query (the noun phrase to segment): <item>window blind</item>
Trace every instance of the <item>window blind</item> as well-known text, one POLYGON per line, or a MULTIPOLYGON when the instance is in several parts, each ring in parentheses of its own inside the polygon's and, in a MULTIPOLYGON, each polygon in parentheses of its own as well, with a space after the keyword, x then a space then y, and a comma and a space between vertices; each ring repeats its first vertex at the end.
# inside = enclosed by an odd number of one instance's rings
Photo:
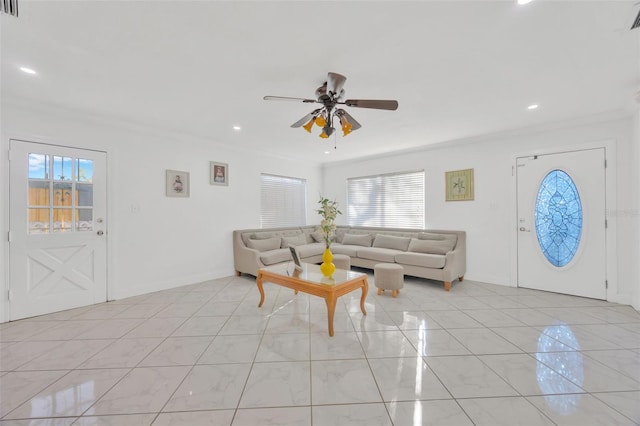
POLYGON ((424 170, 353 178, 347 179, 347 223, 352 226, 370 226, 396 228, 404 228, 423 229, 425 225, 424 170))
POLYGON ((296 226, 302 226, 306 225, 306 180, 297 178, 278 176, 265 174, 261 174, 261 228, 296 226))

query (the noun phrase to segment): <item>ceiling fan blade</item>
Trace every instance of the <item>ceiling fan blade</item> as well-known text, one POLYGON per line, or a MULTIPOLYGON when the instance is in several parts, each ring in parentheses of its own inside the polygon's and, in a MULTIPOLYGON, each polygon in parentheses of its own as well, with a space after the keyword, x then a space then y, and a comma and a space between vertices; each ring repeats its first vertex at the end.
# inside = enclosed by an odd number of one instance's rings
POLYGON ((336 97, 339 96, 342 89, 346 81, 346 77, 342 75, 337 73, 329 72, 327 80, 327 93, 332 92, 336 97))
POLYGON ((395 100, 373 100, 353 99, 349 99, 344 102, 344 104, 351 107, 390 110, 397 110, 398 106, 398 102, 395 100))
POLYGON ((306 123, 310 120, 316 117, 321 112, 322 108, 320 108, 313 111, 302 118, 290 126, 290 127, 295 128, 300 127, 306 123))
POLYGON ((343 110, 340 111, 342 111, 341 114, 343 114, 347 120, 352 126, 351 130, 354 131, 362 127, 360 123, 359 123, 347 112, 343 110))
POLYGON ((264 96, 263 100, 268 100, 289 101, 296 101, 306 103, 316 103, 317 101, 313 99, 298 98, 294 97, 273 96, 264 96))

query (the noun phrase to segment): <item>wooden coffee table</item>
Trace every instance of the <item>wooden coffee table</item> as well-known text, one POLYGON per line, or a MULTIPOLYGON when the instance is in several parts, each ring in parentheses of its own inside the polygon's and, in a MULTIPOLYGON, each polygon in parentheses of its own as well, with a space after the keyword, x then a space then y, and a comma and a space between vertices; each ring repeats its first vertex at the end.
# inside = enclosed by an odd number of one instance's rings
POLYGON ((260 269, 257 274, 256 283, 261 296, 258 308, 263 305, 265 297, 263 286, 263 282, 269 282, 293 289, 295 293, 299 291, 324 298, 327 306, 328 316, 328 329, 330 337, 334 335, 333 322, 337 298, 360 288, 362 289, 360 304, 361 312, 366 315, 364 303, 368 290, 367 274, 348 270, 336 269, 331 278, 324 277, 318 265, 302 263, 303 271, 295 270, 292 265, 277 265, 260 269))

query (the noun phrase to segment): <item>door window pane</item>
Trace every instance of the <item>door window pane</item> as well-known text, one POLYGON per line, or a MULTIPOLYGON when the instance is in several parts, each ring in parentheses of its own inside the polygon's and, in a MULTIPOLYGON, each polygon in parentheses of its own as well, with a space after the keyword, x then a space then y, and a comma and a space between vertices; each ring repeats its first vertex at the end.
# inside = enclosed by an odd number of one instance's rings
POLYGON ((93 185, 89 184, 77 184, 76 186, 77 202, 77 206, 82 206, 89 207, 93 206, 93 185))
POLYGON ((50 206, 50 194, 49 181, 35 181, 29 180, 29 206, 50 206))
POLYGON ((94 229, 93 214, 93 192, 94 160, 35 153, 29 153, 28 210, 28 234, 60 232, 90 231, 94 229))
POLYGON ((535 208, 535 226, 538 242, 543 253, 549 262, 556 267, 562 267, 568 264, 574 257, 580 244, 583 222, 581 201, 575 183, 567 173, 561 170, 552 170, 543 180, 539 188, 535 208))
POLYGON ((93 179, 93 160, 77 159, 77 164, 76 168, 77 172, 77 181, 84 183, 91 183, 93 179))
POLYGON ((28 224, 29 234, 44 234, 49 233, 50 218, 49 216, 50 212, 50 208, 29 208, 28 211, 28 224))
POLYGON ((72 206, 73 199, 72 184, 70 183, 55 182, 53 185, 53 206, 72 206))
POLYGON ((68 208, 53 208, 53 232, 68 232, 72 230, 72 209, 68 208))
POLYGON ((73 178, 72 173, 72 159, 68 157, 53 156, 53 176, 54 180, 70 180, 73 178))
POLYGON ((49 179, 49 156, 45 154, 30 153, 28 157, 28 161, 29 165, 28 170, 29 170, 28 175, 29 179, 49 179))
POLYGON ((76 231, 91 231, 93 228, 93 209, 76 209, 76 231))

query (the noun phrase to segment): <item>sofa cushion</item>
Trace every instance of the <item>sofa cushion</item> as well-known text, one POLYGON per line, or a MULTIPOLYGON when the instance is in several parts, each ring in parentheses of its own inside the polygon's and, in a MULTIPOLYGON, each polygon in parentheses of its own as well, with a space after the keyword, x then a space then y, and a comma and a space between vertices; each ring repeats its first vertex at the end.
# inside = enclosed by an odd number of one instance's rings
POLYGON ((273 237, 266 239, 250 239, 247 241, 247 245, 249 248, 257 250, 261 252, 264 252, 272 250, 279 249, 281 244, 281 237, 273 237))
POLYGON ((371 247, 373 237, 369 234, 350 234, 346 233, 342 241, 342 244, 347 245, 354 245, 367 247, 371 247))
POLYGON ((437 240, 441 241, 443 240, 452 241, 454 248, 457 241, 457 235, 452 233, 444 234, 434 233, 422 232, 418 234, 417 238, 421 240, 437 240))
POLYGON ((275 233, 271 232, 266 232, 262 233, 254 233, 249 236, 249 239, 257 240, 261 240, 273 238, 277 236, 275 233))
POLYGON ((404 252, 396 255, 395 258, 395 262, 399 264, 409 265, 422 267, 439 269, 444 268, 446 260, 445 255, 428 254, 409 252, 404 252))
POLYGON ((278 248, 278 249, 262 252, 260 254, 260 259, 264 265, 271 265, 283 262, 290 261, 291 259, 291 254, 288 248, 284 249, 278 248))
POLYGON ((340 254, 347 255, 351 257, 357 257, 357 249, 361 247, 362 246, 346 245, 341 244, 337 243, 333 243, 330 248, 332 253, 335 254, 340 254))
MULTIPOLYGON (((324 237, 321 231, 318 230, 311 233, 311 236, 315 242, 324 243, 324 237)), ((334 234, 330 239, 331 242, 336 241, 336 237, 334 234)))
POLYGON ((347 230, 346 229, 338 228, 335 232, 335 241, 341 244, 343 244, 343 240, 345 234, 346 235, 347 230))
POLYGON ((407 249, 411 240, 410 238, 394 236, 391 235, 377 234, 373 243, 373 247, 385 248, 398 250, 403 251, 407 251, 407 249))
POLYGON ((288 248, 290 245, 293 246, 303 245, 307 243, 306 238, 303 234, 297 234, 299 235, 291 236, 283 236, 281 239, 281 248, 288 248))
POLYGON ((306 258, 322 254, 324 251, 325 247, 324 243, 310 243, 312 244, 307 244, 295 247, 298 253, 300 258, 306 258))
POLYGON ((324 240, 322 235, 320 231, 315 231, 310 234, 314 241, 318 243, 323 242, 324 240))
POLYGON ((429 240, 411 239, 408 249, 409 252, 413 252, 431 254, 445 254, 453 249, 456 242, 450 239, 436 240, 427 239, 429 240))
POLYGON ((398 250, 383 248, 375 248, 357 248, 357 257, 363 259, 373 260, 388 263, 395 263, 395 256, 403 251, 398 250))
POLYGON ((303 231, 303 236, 304 236, 306 240, 306 244, 310 244, 316 242, 313 238, 311 234, 312 234, 312 231, 310 230, 305 230, 307 231, 303 231))

